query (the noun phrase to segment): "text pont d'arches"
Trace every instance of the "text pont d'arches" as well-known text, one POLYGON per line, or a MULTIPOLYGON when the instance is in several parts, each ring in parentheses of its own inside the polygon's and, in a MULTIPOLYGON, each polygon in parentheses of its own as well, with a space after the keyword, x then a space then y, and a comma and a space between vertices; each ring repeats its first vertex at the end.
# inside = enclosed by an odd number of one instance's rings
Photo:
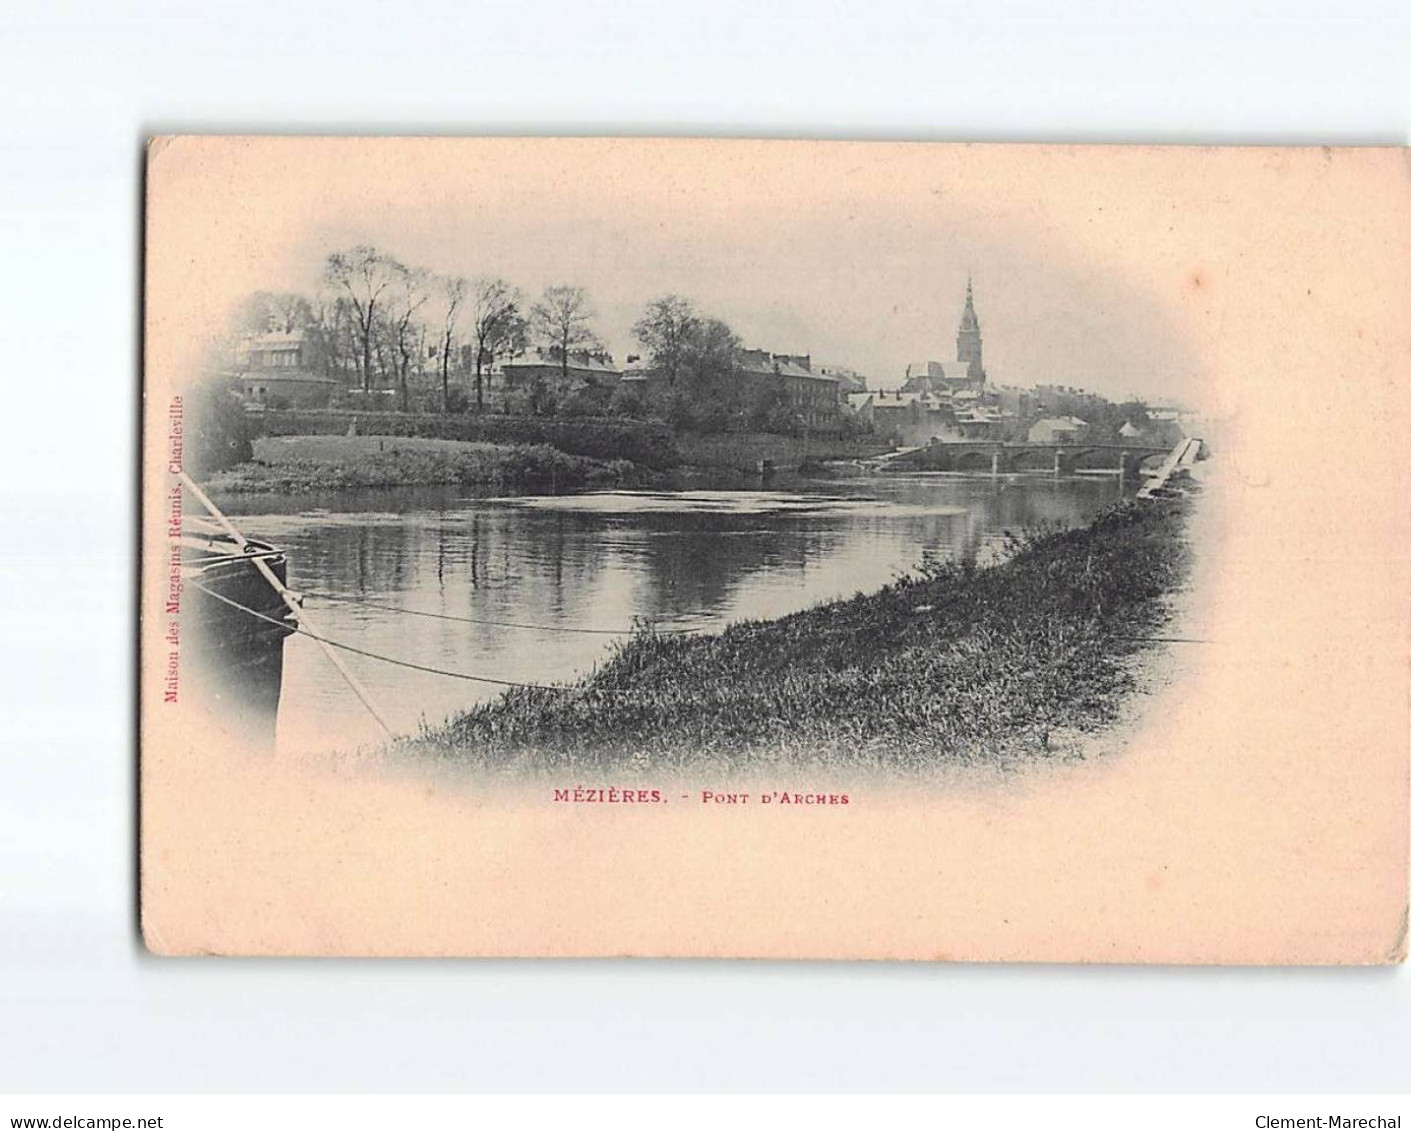
POLYGON ((847 792, 780 790, 730 791, 705 790, 676 794, 659 789, 577 786, 570 788, 553 788, 552 799, 555 803, 606 805, 664 804, 672 802, 712 806, 764 805, 780 806, 847 806, 852 802, 847 792))

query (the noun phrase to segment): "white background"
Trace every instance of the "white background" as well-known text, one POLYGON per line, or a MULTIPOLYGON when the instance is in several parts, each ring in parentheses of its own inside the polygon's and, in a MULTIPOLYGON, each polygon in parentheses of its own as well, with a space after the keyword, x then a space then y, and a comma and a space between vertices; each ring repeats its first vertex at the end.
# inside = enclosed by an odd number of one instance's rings
POLYGON ((0 1091, 363 1090, 484 1089, 1411 1090, 1411 975, 1398 970, 1187 970, 650 962, 400 962, 157 960, 143 955, 135 929, 133 669, 140 163, 144 135, 182 130, 681 134, 1089 141, 1406 143, 1411 113, 1411 7, 1403 3, 1087 4, 1067 12, 1042 3, 562 3, 95 3, 7 3, 0 13, 0 559, 0 1091))

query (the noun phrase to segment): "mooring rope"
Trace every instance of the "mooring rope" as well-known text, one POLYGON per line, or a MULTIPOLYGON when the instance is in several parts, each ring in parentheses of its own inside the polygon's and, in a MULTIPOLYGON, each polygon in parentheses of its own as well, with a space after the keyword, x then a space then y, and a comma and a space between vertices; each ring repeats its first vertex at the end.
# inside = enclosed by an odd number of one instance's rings
MULTIPOLYGON (((629 635, 638 630, 637 626, 619 629, 558 625, 477 618, 417 609, 358 596, 331 593, 314 590, 299 590, 304 596, 337 603, 345 603, 405 614, 474 625, 546 632, 615 636, 629 635)), ((660 635, 690 635, 714 631, 714 626, 676 627, 658 628, 650 622, 642 622, 642 629, 660 635)))
MULTIPOLYGON (((331 645, 305 627, 307 615, 288 588, 261 554, 250 554, 249 559, 258 572, 276 593, 299 625, 299 630, 319 641, 330 664, 338 671, 354 694, 388 737, 393 737, 393 732, 367 690, 341 660, 331 645)), ((218 526, 247 554, 251 549, 249 541, 200 487, 185 471, 177 471, 179 479, 204 507, 218 526)), ((197 587, 223 601, 228 599, 201 586, 197 587)))
MULTIPOLYGON (((572 692, 580 689, 563 685, 549 685, 483 676, 425 665, 370 651, 314 633, 297 624, 291 630, 296 634, 306 636, 324 645, 400 667, 436 675, 499 686, 565 692, 572 692)), ((260 612, 206 587, 198 582, 189 581, 193 587, 222 602, 260 620, 290 630, 287 622, 260 612)), ((616 690, 605 692, 610 694, 621 693, 616 690)))
MULTIPOLYGON (((306 636, 324 645, 392 665, 428 674, 510 688, 518 688, 567 693, 582 692, 582 688, 560 684, 545 684, 485 676, 426 665, 371 651, 317 634, 297 624, 291 630, 296 634, 306 636)), ((217 600, 262 621, 289 630, 288 623, 248 607, 193 580, 191 585, 217 600)), ((1163 637, 1117 637, 1131 641, 1155 643, 1213 643, 1209 641, 1189 638, 1163 637)), ((616 696, 632 694, 630 689, 595 688, 593 693, 616 696)))

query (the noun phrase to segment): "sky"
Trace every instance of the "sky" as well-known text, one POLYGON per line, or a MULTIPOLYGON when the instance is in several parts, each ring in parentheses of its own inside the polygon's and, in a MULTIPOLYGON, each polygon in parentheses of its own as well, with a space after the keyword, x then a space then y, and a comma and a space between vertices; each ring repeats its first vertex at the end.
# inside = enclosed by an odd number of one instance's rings
POLYGON ((900 385, 908 362, 952 359, 967 279, 973 282, 990 381, 1007 385, 1063 384, 1124 398, 1192 400, 1202 377, 1202 360, 1183 327, 1200 249, 1181 245, 1182 214, 1163 190, 1161 160, 1122 172, 1122 153, 1033 147, 949 146, 885 143, 406 139, 268 139, 211 147, 182 138, 172 152, 197 162, 204 193, 182 207, 206 218, 210 293, 228 304, 251 289, 312 291, 327 253, 364 242, 438 273, 505 276, 532 297, 548 284, 570 283, 587 289, 596 312, 595 328, 620 363, 639 349, 629 329, 650 299, 676 292, 731 325, 747 345, 857 369, 877 388, 900 385))

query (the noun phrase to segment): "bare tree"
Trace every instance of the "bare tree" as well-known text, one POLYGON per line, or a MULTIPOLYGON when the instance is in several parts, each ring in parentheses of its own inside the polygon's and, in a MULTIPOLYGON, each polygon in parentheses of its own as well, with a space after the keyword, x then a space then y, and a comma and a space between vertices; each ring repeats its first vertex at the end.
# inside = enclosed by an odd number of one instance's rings
POLYGON ((438 279, 443 305, 443 319, 440 346, 440 370, 442 397, 442 413, 449 413, 449 371, 451 354, 454 346, 456 325, 467 296, 469 285, 463 276, 451 276, 438 279))
POLYGON ((345 295, 334 295, 328 316, 328 320, 331 339, 335 342, 334 353, 341 377, 345 377, 350 371, 356 379, 359 371, 360 339, 358 324, 350 302, 345 295))
POLYGON ((473 327, 476 406, 479 411, 484 408, 484 368, 499 356, 510 355, 523 350, 526 338, 526 322, 521 309, 523 300, 520 292, 504 279, 496 277, 481 277, 474 282, 474 322, 473 327))
POLYGON ((324 275, 325 282, 348 299, 353 312, 355 332, 360 353, 360 367, 364 392, 371 392, 372 356, 377 344, 377 323, 385 293, 398 277, 400 265, 373 247, 366 245, 359 245, 346 252, 334 252, 326 261, 324 275))
POLYGON ((371 330, 373 351, 376 361, 376 371, 383 379, 390 373, 395 379, 395 349, 393 341, 393 323, 384 311, 378 311, 371 330))
POLYGON ((343 378, 346 371, 347 352, 345 348, 349 329, 349 305, 344 297, 338 296, 316 295, 311 305, 311 318, 304 330, 315 366, 326 376, 343 378))
POLYGON ((586 293, 581 287, 562 285, 548 286, 530 311, 530 322, 535 334, 557 354, 561 365, 563 381, 567 383, 570 356, 573 351, 597 348, 600 344, 591 329, 591 321, 594 315, 586 293))
POLYGON ((430 297, 430 275, 425 269, 406 266, 396 261, 390 261, 393 277, 389 286, 390 299, 387 305, 387 317, 390 341, 394 351, 394 361, 401 398, 402 412, 409 411, 408 375, 413 357, 418 355, 419 327, 414 318, 430 297))

